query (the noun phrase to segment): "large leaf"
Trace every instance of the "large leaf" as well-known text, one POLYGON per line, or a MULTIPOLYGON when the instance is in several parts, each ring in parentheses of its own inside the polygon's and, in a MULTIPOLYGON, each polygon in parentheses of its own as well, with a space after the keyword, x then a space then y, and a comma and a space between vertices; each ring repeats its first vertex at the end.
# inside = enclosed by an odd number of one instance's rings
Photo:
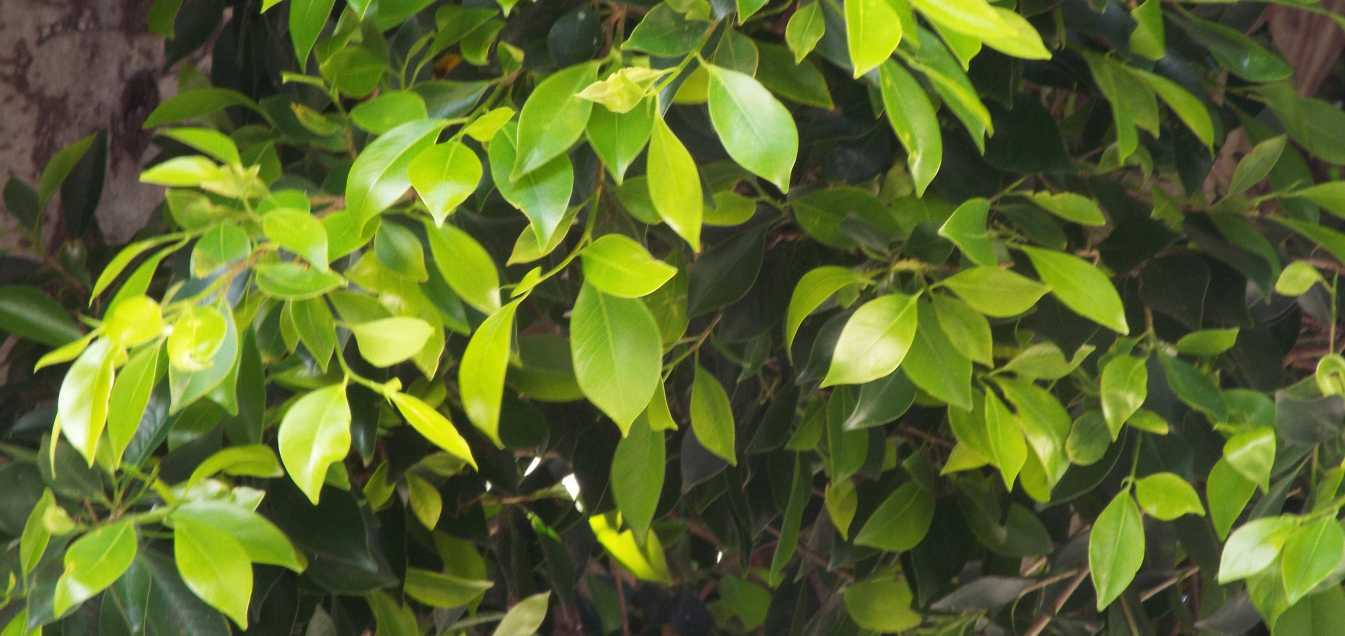
POLYGON ((505 305, 483 321, 471 338, 463 354, 459 370, 459 386, 463 408, 471 422, 498 446, 503 446, 499 431, 500 408, 513 335, 514 317, 520 300, 505 305))
POLYGON ((1120 298, 1110 280, 1095 266, 1073 255, 1055 251, 1028 247, 1021 247, 1044 282, 1050 287, 1051 291, 1063 304, 1079 314, 1121 334, 1127 334, 1129 330, 1120 298))
POLYGON ((248 553, 240 542, 221 528, 184 518, 174 522, 174 551, 176 564, 187 587, 201 599, 227 616, 243 630, 248 626, 248 612, 253 582, 253 573, 248 553))
POLYGON ((662 220, 680 236, 688 242, 694 251, 700 251, 700 236, 703 217, 703 205, 699 171, 689 152, 660 116, 656 115, 650 141, 647 162, 649 195, 655 209, 662 220))
POLYGON ((662 343, 658 325, 642 301, 609 296, 589 285, 584 285, 574 305, 570 325, 570 347, 576 378, 584 395, 625 431, 650 402, 661 376, 662 343))
POLYGON ((907 151, 907 164, 914 182, 917 196, 922 196, 940 168, 943 158, 943 143, 935 111, 922 87, 906 69, 896 62, 890 60, 879 66, 881 96, 886 117, 901 144, 907 151))
POLYGON ((830 366, 822 383, 823 387, 841 384, 861 384, 886 376, 895 370, 907 356, 917 335, 917 297, 893 292, 865 303, 847 320, 833 351, 830 366))
POLYGON ((798 134, 794 121, 789 112, 761 83, 748 74, 709 64, 708 104, 712 125, 728 153, 736 162, 751 172, 771 182, 784 193, 788 193, 791 173, 798 153, 798 134))
POLYGON ((0 286, 0 330, 8 333, 53 347, 58 347, 79 338, 82 332, 64 308, 40 289, 30 286, 0 286))
POLYGON ((71 544, 63 557, 64 569, 57 583, 52 608, 57 616, 63 615, 71 608, 82 603, 113 584, 126 570, 135 558, 137 550, 137 536, 135 524, 130 520, 121 520, 98 528, 71 544))
POLYGON ((380 136, 362 150, 351 166, 346 182, 345 197, 346 208, 363 224, 398 200, 411 186, 409 171, 412 161, 435 141, 447 122, 439 119, 426 119, 406 123, 380 136))
POLYGON ((345 458, 351 446, 351 413, 346 394, 346 386, 342 383, 315 390, 302 397, 291 406, 280 423, 277 436, 280 456, 290 477, 313 503, 317 504, 330 465, 345 458))
POLYGON ((551 74, 532 91, 520 112, 517 132, 516 151, 510 178, 516 181, 528 173, 538 169, 568 150, 584 133, 593 105, 590 101, 578 98, 577 94, 594 79, 598 66, 596 62, 583 62, 551 74))

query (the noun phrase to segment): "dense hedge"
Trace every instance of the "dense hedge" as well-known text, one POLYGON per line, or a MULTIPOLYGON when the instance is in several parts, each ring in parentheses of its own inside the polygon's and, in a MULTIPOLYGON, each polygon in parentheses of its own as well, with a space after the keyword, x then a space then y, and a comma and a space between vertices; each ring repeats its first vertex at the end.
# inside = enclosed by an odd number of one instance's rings
MULTIPOLYGON (((11 178, 5 205, 24 225, 45 283, 0 288, 0 327, 24 339, 10 352, 0 531, 8 536, 5 632, 354 634, 487 633, 1042 633, 1333 632, 1344 617, 1345 366, 1336 334, 1345 206, 1345 116, 1335 104, 1295 92, 1292 69, 1256 30, 1268 5, 1102 1, 870 0, 595 2, 380 0, 156 0, 150 14, 182 86, 146 118, 161 152, 140 178, 166 188, 161 214, 129 246, 44 252, 49 202, 88 216, 100 182, 97 136, 61 151, 34 187, 11 178), (1211 173, 1216 157, 1237 159, 1235 170, 1211 173)), ((1340 22, 1310 0, 1279 3, 1340 22)))

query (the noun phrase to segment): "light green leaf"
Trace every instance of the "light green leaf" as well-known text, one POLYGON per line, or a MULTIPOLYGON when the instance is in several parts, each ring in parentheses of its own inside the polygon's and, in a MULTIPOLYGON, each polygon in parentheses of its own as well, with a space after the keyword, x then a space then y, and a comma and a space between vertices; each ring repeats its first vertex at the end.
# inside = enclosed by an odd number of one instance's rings
POLYGON ((1228 407, 1217 385, 1206 374, 1190 364, 1176 357, 1160 354, 1159 358, 1168 384, 1177 397, 1189 406, 1205 413, 1216 421, 1228 421, 1228 407))
POLYGON ((618 442, 611 466, 611 486, 614 499, 626 525, 641 539, 646 536, 654 517, 663 487, 666 460, 664 435, 661 430, 652 430, 648 416, 643 415, 635 420, 625 437, 618 442))
POLYGON ((1142 518, 1133 498, 1128 491, 1122 491, 1115 496, 1094 522, 1089 537, 1089 567, 1096 594, 1096 605, 1099 612, 1111 604, 1130 584, 1143 563, 1145 552, 1145 538, 1142 518))
POLYGON ((427 282, 428 272, 425 266, 423 248, 420 240, 413 231, 396 222, 385 222, 380 224, 374 240, 373 250, 378 263, 390 273, 400 278, 415 282, 427 282))
POLYGON ((472 336, 463 354, 459 370, 459 386, 463 408, 471 422, 499 447, 503 447, 499 432, 499 417, 513 334, 515 313, 522 298, 505 305, 483 321, 472 336))
POLYGON ((451 455, 464 461, 475 469, 477 464, 466 441, 448 418, 420 399, 404 393, 394 392, 389 398, 409 424, 428 440, 451 455))
POLYGON ((964 410, 972 408, 971 376, 973 364, 953 346, 941 325, 932 303, 922 301, 918 306, 918 327, 902 368, 906 375, 917 387, 941 401, 964 410))
POLYGON ((650 140, 647 161, 648 187, 651 200, 659 216, 676 233, 688 242, 694 251, 700 252, 700 236, 703 214, 703 203, 699 172, 690 154, 666 124, 660 115, 656 114, 650 140))
POLYGON ((939 326, 954 349, 963 356, 973 361, 989 366, 993 364, 992 354, 993 342, 990 324, 986 318, 961 301, 947 295, 933 295, 932 301, 939 326))
MULTIPOLYGON (((1034 60, 1047 60, 1051 58, 1051 54, 1044 44, 1039 33, 1023 16, 1012 10, 1001 7, 993 7, 1000 24, 999 28, 977 35, 986 45, 1008 55, 1019 58, 1034 60)), ((955 4, 967 0, 958 0, 955 4)))
POLYGON ((1160 0, 1146 0, 1130 11, 1130 16, 1136 23, 1136 27, 1129 36, 1129 46, 1132 51, 1141 56, 1156 61, 1165 56, 1165 31, 1160 0))
POLYGON ((269 212, 262 217, 263 230, 267 237, 281 247, 301 256, 318 270, 325 272, 328 268, 328 240, 325 228, 319 220, 307 211, 291 208, 280 208, 269 212))
POLYGON ((427 119, 428 112, 424 98, 417 93, 409 90, 388 91, 355 106, 350 112, 350 120, 357 126, 376 135, 380 135, 408 122, 427 119))
POLYGON ((633 575, 640 579, 665 584, 671 584, 671 577, 661 543, 657 534, 652 532, 647 535, 643 544, 637 541, 631 530, 618 530, 619 524, 615 513, 589 517, 589 524, 597 540, 609 554, 633 575))
POLYGON ((570 332, 571 353, 577 380, 586 397, 625 431, 650 402, 661 377, 662 344, 658 326, 642 301, 609 296, 585 284, 575 303, 571 318, 570 332))
POLYGON ((317 504, 330 465, 345 458, 351 446, 351 415, 344 382, 310 392, 299 399, 287 410, 278 428, 277 439, 281 459, 292 480, 313 504, 317 504))
POLYGON ((428 147, 413 160, 408 167, 408 177, 421 200, 427 207, 436 225, 442 225, 444 220, 475 191, 483 175, 483 168, 480 160, 472 150, 457 141, 428 147))
POLYGON ((1178 352, 1182 354, 1206 357, 1216 356, 1229 350, 1235 345, 1239 332, 1237 327, 1221 329, 1208 329, 1191 332, 1183 336, 1176 345, 1178 352))
POLYGON ((443 505, 442 498, 437 489, 425 479, 414 473, 407 473, 404 478, 408 488, 409 496, 409 505, 415 517, 426 528, 432 531, 437 524, 442 512, 443 505))
POLYGON ((587 125, 586 134, 589 143, 619 187, 624 181, 625 173, 648 143, 654 124, 656 100, 646 99, 626 113, 615 113, 605 108, 593 110, 587 125))
POLYGON ((1337 259, 1345 259, 1345 233, 1333 229, 1313 222, 1296 220, 1280 216, 1271 216, 1272 220, 1315 242, 1337 259))
POLYGON ((543 592, 526 597, 513 606, 509 610, 493 632, 491 636, 530 636, 538 633, 547 615, 550 592, 543 592))
POLYGON ((986 266, 995 266, 998 261, 994 251, 993 243, 987 231, 987 219, 990 208, 989 202, 983 198, 972 198, 959 205, 938 230, 939 235, 953 242, 968 260, 977 265, 986 266))
POLYGON ((348 326, 355 337, 360 353, 368 362, 378 367, 387 367, 409 359, 421 350, 436 328, 420 318, 400 316, 382 319, 348 326))
POLYGON ((735 450, 736 426, 732 409, 728 396, 720 382, 701 366, 696 365, 693 382, 690 409, 692 429, 697 439, 704 448, 732 465, 737 463, 735 450))
POLYGON ((52 536, 52 532, 47 526, 46 517, 49 511, 55 513, 54 508, 59 506, 56 502, 52 491, 48 488, 44 488, 41 496, 27 516, 20 538, 19 550, 20 574, 27 577, 37 565, 44 553, 52 536))
POLYGON ((288 19, 291 41, 301 68, 306 67, 309 54, 318 39, 332 12, 336 0, 291 0, 288 19))
POLYGON ((1204 510, 1198 495, 1189 483, 1178 475, 1169 472, 1153 473, 1135 481, 1135 493, 1139 503, 1146 514, 1163 521, 1170 521, 1187 514, 1204 515, 1204 510))
POLYGON ((226 164, 241 165, 242 163, 237 146, 232 139, 216 130, 205 128, 177 128, 163 131, 160 133, 226 164))
POLYGON ((785 328, 785 349, 792 357, 792 343, 803 321, 835 294, 853 286, 861 286, 869 281, 863 276, 848 268, 830 265, 825 265, 813 269, 802 276, 793 291, 786 311, 785 328))
POLYGON ((409 168, 413 160, 434 143, 440 132, 447 124, 443 119, 427 119, 403 124, 378 137, 362 150, 351 166, 346 182, 345 197, 346 208, 362 225, 400 199, 410 186, 409 168))
POLYGON ((220 348, 226 336, 227 324, 224 314, 214 307, 200 307, 192 306, 182 313, 174 323, 167 341, 167 348, 170 362, 175 368, 186 371, 199 371, 208 368, 212 363, 214 355, 220 348))
POLYGON ((478 241, 466 232, 450 224, 446 224, 436 227, 427 222, 425 227, 432 258, 436 267, 452 289, 463 301, 486 314, 492 313, 500 308, 499 285, 499 275, 492 257, 478 241))
POLYGON ((1345 181, 1333 181, 1316 185, 1286 193, 1286 196, 1305 199, 1325 209, 1332 214, 1338 217, 1345 217, 1345 181))
POLYGON ((252 252, 252 243, 246 232, 235 223, 223 223, 201 235, 193 248, 190 260, 191 270, 199 278, 204 278, 225 267, 246 259, 252 252))
POLYGON ((1307 595, 1334 572, 1345 557, 1345 531, 1334 516, 1323 516, 1296 529, 1284 544, 1281 557, 1281 571, 1288 603, 1294 604, 1307 595))
POLYGON ((858 78, 887 61, 900 43, 903 33, 901 22, 896 8, 891 0, 855 0, 844 4, 847 45, 854 77, 858 78))
POLYGON ((814 49, 825 33, 825 20, 821 0, 813 0, 801 3, 797 9, 790 17, 787 23, 785 33, 785 42, 794 56, 795 62, 799 63, 814 49))
POLYGON ((1029 258, 1043 281, 1051 288, 1051 292, 1067 307, 1079 314, 1124 335, 1129 332, 1124 309, 1119 296, 1111 282, 1097 267, 1073 255, 1058 251, 1022 246, 1022 250, 1029 258))
POLYGON ((1254 519, 1237 528, 1229 537, 1224 546, 1216 580, 1221 585, 1255 575, 1272 566, 1286 542, 1298 527, 1298 520, 1289 516, 1273 516, 1254 519))
POLYGON ((185 519, 189 524, 204 525, 222 531, 240 543, 251 562, 280 566, 299 573, 306 569, 307 559, 290 541, 281 530, 263 516, 246 507, 225 501, 203 500, 189 502, 177 508, 169 517, 175 523, 185 519))
POLYGON ((858 508, 858 497, 853 481, 847 479, 829 483, 824 495, 824 503, 830 520, 840 536, 844 539, 848 538, 848 531, 858 508))
POLYGON ((117 354, 110 340, 101 337, 87 347, 67 372, 58 393, 56 418, 65 437, 86 460, 91 467, 94 463, 100 438, 107 422, 109 403, 114 381, 114 365, 117 354))
POLYGON ((1127 355, 1118 355, 1108 361, 1102 370, 1100 384, 1102 411, 1112 439, 1117 439, 1123 425, 1143 404, 1147 396, 1148 375, 1146 359, 1127 355))
POLYGON ((1204 103, 1194 95, 1173 81, 1153 73, 1127 66, 1126 70, 1140 78, 1172 109, 1191 131, 1207 148, 1212 147, 1214 131, 1213 121, 1204 103))
POLYGON ((128 244, 120 250, 117 254, 103 269, 96 280, 90 295, 90 303, 109 287, 134 259, 149 250, 180 238, 180 234, 169 234, 161 236, 148 238, 128 244))
POLYGON ((623 298, 636 298, 648 295, 670 280, 677 272, 676 268, 653 257, 643 245, 626 236, 614 233, 603 235, 585 247, 581 253, 582 264, 585 280, 606 294, 623 298))
POLYGON ((1206 481, 1206 494, 1211 520, 1217 535, 1221 541, 1226 538, 1231 528, 1253 495, 1256 489, 1256 483, 1244 477, 1225 460, 1221 458, 1215 464, 1211 470, 1206 481))
POLYGON ((1062 192, 1056 193, 1040 191, 1030 193, 1026 195, 1032 202, 1049 212, 1066 220, 1083 225, 1092 226, 1101 226, 1106 224, 1106 218, 1096 202, 1084 196, 1070 192, 1062 192))
POLYGON ((700 40, 703 33, 709 25, 703 20, 686 19, 667 3, 660 3, 647 12, 622 46, 623 50, 641 51, 652 55, 664 57, 680 57, 692 51, 700 40))
MULTIPOLYGON (((1006 490, 1012 490, 1013 484, 1027 460, 1028 448, 1021 429, 1016 422, 1016 418, 993 391, 987 391, 985 395, 984 410, 985 442, 988 458, 999 470, 1006 490)), ((963 437, 959 436, 959 441, 968 442, 963 437)), ((950 414, 955 408, 950 406, 950 414)))
POLYGON ((294 262, 274 262, 257 265, 254 269, 257 286, 264 292, 274 297, 286 300, 300 300, 317 297, 335 289, 345 286, 346 282, 339 274, 331 271, 320 271, 314 268, 308 268, 294 262))
POLYGON ((501 106, 493 109, 479 116, 463 128, 463 134, 483 143, 489 143, 494 137, 513 117, 515 113, 513 108, 506 106, 501 106))
POLYGON ((749 171, 771 182, 784 193, 788 193, 791 173, 798 153, 798 133, 793 119, 788 110, 759 82, 749 75, 723 67, 706 65, 709 74, 708 103, 712 126, 731 158, 749 171))
POLYGON ((517 126, 508 123, 490 142, 488 156, 491 175, 497 190, 509 203, 523 212, 530 222, 539 244, 548 246, 565 218, 574 184, 574 171, 568 155, 562 154, 556 156, 549 162, 515 179, 510 175, 515 163, 517 126))
POLYGON ((1048 287, 1009 270, 996 267, 983 266, 963 270, 939 282, 950 289, 975 310, 992 317, 1011 317, 1021 314, 1034 306, 1039 299, 1049 291, 1048 287))
POLYGON ((134 522, 129 519, 123 519, 97 528, 77 540, 67 549, 63 559, 64 570, 56 583, 54 597, 52 601, 52 611, 57 617, 64 616, 72 608, 91 598, 111 585, 129 568, 137 553, 137 535, 134 522))
MULTIPOLYGON (((111 306, 103 323, 103 331, 106 336, 121 347, 132 348, 151 340, 157 339, 163 334, 165 326, 159 304, 146 296, 141 295, 123 299, 111 306)), ((4 292, 6 288, 0 288, 0 295, 4 292)))
POLYGON ((1240 160, 1235 168, 1227 189, 1226 196, 1231 196, 1243 193, 1262 181, 1268 176, 1275 166, 1284 150, 1287 139, 1283 134, 1266 140, 1259 143, 1240 160))
POLYGON ((876 508, 854 539, 855 544, 892 552, 904 552, 917 546, 927 535, 933 521, 935 502, 933 497, 913 481, 908 481, 897 488, 876 508))
POLYGON ((239 541, 222 529, 185 518, 176 521, 174 529, 174 547, 175 561, 184 583, 195 594, 207 603, 227 616, 243 629, 247 628, 248 610, 253 584, 252 568, 248 553, 239 541))
POLYGON ((548 75, 532 92, 520 111, 516 144, 517 150, 510 176, 515 182, 528 173, 543 167, 549 162, 567 151, 583 134, 593 106, 592 102, 577 97, 578 93, 594 80, 599 62, 590 61, 577 64, 548 75))
POLYGON ((147 129, 163 125, 206 116, 232 106, 243 106, 260 114, 262 111, 255 101, 236 91, 220 88, 201 88, 181 92, 159 104, 146 118, 143 127, 147 129))
POLYGON ((843 601, 847 611, 856 624, 865 629, 884 633, 903 632, 920 625, 923 617, 912 608, 914 596, 904 577, 893 578, 877 578, 851 584, 845 587, 842 593, 843 601))
POLYGON ((1268 491, 1271 471, 1273 466, 1276 448, 1275 430, 1271 427, 1260 427, 1234 435, 1224 444, 1223 457, 1232 468, 1243 477, 1259 487, 1264 492, 1268 491))
POLYGON ((417 601, 436 608, 448 608, 464 606, 478 598, 495 584, 491 581, 465 578, 446 573, 442 573, 408 566, 404 580, 404 589, 407 595, 417 601))
POLYGON ((1315 284, 1321 284, 1325 286, 1326 282, 1318 271, 1309 261, 1297 260, 1286 266, 1275 283, 1275 291, 1282 295, 1296 297, 1305 293, 1315 284))
POLYGON ((1034 344, 1020 351, 1008 362, 1001 367, 1000 372, 1011 372, 1023 378, 1032 379, 1058 380, 1074 372, 1096 348, 1089 344, 1080 345, 1071 358, 1067 361, 1057 345, 1049 341, 1034 344))
POLYGON ((208 478, 220 473, 238 476, 269 478, 281 477, 285 474, 279 461, 269 446, 258 444, 239 446, 230 446, 215 452, 195 467, 187 481, 188 487, 196 485, 208 478))
MULTIPOLYGON (((917 197, 923 196, 924 192, 939 170, 943 155, 942 139, 935 111, 922 87, 908 71, 895 61, 888 60, 879 66, 881 94, 885 113, 898 139, 907 152, 907 164, 914 182, 917 197)), ((895 23, 884 28, 894 28, 895 23)))
POLYGON ((993 6, 984 0, 912 0, 911 4, 926 18, 933 23, 956 32, 976 37, 982 37, 990 33, 1004 28, 993 6))
POLYGON ((874 299, 864 304, 847 320, 836 343, 829 368, 821 386, 825 387, 841 384, 862 384, 885 376, 893 372, 907 356, 917 335, 917 297, 899 293, 892 293, 874 299))

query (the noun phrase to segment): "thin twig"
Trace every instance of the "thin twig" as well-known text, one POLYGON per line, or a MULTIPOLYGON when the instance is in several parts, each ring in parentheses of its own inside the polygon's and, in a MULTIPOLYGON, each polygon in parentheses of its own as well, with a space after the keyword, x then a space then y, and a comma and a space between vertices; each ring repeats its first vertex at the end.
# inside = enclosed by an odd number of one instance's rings
POLYGON ((1038 636, 1061 610, 1089 573, 1088 568, 1081 568, 1061 593, 1057 596, 1049 613, 1045 613, 1038 617, 1024 636, 1038 636))

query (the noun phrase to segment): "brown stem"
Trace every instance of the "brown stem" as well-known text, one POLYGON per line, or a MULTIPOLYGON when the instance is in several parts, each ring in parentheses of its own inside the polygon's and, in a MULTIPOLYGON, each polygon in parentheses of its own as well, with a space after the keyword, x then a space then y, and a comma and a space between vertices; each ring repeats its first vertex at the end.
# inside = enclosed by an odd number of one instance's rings
POLYGON ((1082 568, 1067 585, 1056 598, 1050 612, 1040 615, 1025 634, 1025 636, 1039 636, 1051 621, 1061 610, 1089 573, 1088 568, 1082 568))

